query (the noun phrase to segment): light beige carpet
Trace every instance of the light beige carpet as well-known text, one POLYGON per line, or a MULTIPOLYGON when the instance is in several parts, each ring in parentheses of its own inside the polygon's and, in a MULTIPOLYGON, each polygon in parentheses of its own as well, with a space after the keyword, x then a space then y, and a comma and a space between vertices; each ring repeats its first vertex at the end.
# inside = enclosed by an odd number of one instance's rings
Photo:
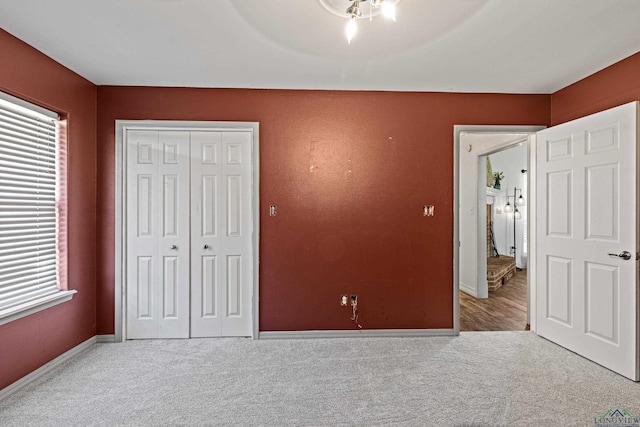
POLYGON ((213 339, 130 341, 120 344, 100 344, 0 403, 0 426, 20 426, 370 426, 594 426, 594 420, 612 408, 625 409, 634 416, 640 414, 640 386, 528 332, 468 332, 458 337, 279 340, 213 339))

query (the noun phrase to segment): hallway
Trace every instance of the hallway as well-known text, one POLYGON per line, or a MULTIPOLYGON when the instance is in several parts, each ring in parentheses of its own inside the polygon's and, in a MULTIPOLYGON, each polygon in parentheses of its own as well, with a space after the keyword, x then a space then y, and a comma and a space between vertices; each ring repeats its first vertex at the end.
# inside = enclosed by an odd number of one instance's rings
POLYGON ((460 291, 460 331, 522 331, 528 329, 527 320, 527 270, 516 271, 516 273, 508 282, 498 289, 489 293, 489 299, 479 299, 460 291))

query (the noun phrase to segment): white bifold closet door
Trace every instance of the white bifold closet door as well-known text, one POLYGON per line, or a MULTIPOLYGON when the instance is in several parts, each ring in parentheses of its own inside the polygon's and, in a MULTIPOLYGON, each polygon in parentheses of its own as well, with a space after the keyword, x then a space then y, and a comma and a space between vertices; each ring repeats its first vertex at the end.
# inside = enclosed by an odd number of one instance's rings
POLYGON ((252 237, 252 133, 248 131, 195 130, 189 131, 127 130, 126 240, 127 253, 126 282, 127 337, 131 339, 242 336, 251 336, 251 293, 253 284, 252 237))
POLYGON ((252 263, 251 132, 217 132, 191 132, 191 254, 191 276, 192 280, 191 301, 191 337, 226 336, 251 336, 251 294, 253 275, 252 263))

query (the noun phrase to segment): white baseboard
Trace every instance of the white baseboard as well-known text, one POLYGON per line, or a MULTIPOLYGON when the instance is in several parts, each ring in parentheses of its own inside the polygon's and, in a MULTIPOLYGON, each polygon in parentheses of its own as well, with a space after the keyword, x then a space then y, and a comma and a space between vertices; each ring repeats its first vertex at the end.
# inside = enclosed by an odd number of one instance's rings
POLYGON ((23 388, 66 362, 76 356, 92 347, 96 344, 96 338, 95 336, 76 346, 44 365, 15 382, 1 390, 0 391, 0 401, 23 388))
POLYGON ((96 338, 96 342, 99 343, 115 343, 115 334, 105 334, 103 335, 97 335, 96 338))
POLYGON ((322 338, 341 338, 364 337, 422 337, 451 336, 455 335, 453 329, 381 329, 377 330, 330 330, 324 331, 320 330, 308 331, 267 331, 259 333, 259 339, 299 339, 322 338))
POLYGON ((472 296, 477 297, 478 297, 477 290, 470 286, 464 283, 460 282, 459 285, 459 289, 464 292, 472 296))

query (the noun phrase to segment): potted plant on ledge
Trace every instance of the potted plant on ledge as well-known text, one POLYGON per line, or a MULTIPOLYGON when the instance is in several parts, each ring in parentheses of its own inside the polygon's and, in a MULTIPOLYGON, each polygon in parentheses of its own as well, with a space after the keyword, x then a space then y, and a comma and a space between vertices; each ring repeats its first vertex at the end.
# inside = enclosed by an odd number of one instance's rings
POLYGON ((498 190, 501 189, 501 185, 500 183, 504 176, 503 172, 495 172, 493 175, 494 181, 493 188, 498 190))

